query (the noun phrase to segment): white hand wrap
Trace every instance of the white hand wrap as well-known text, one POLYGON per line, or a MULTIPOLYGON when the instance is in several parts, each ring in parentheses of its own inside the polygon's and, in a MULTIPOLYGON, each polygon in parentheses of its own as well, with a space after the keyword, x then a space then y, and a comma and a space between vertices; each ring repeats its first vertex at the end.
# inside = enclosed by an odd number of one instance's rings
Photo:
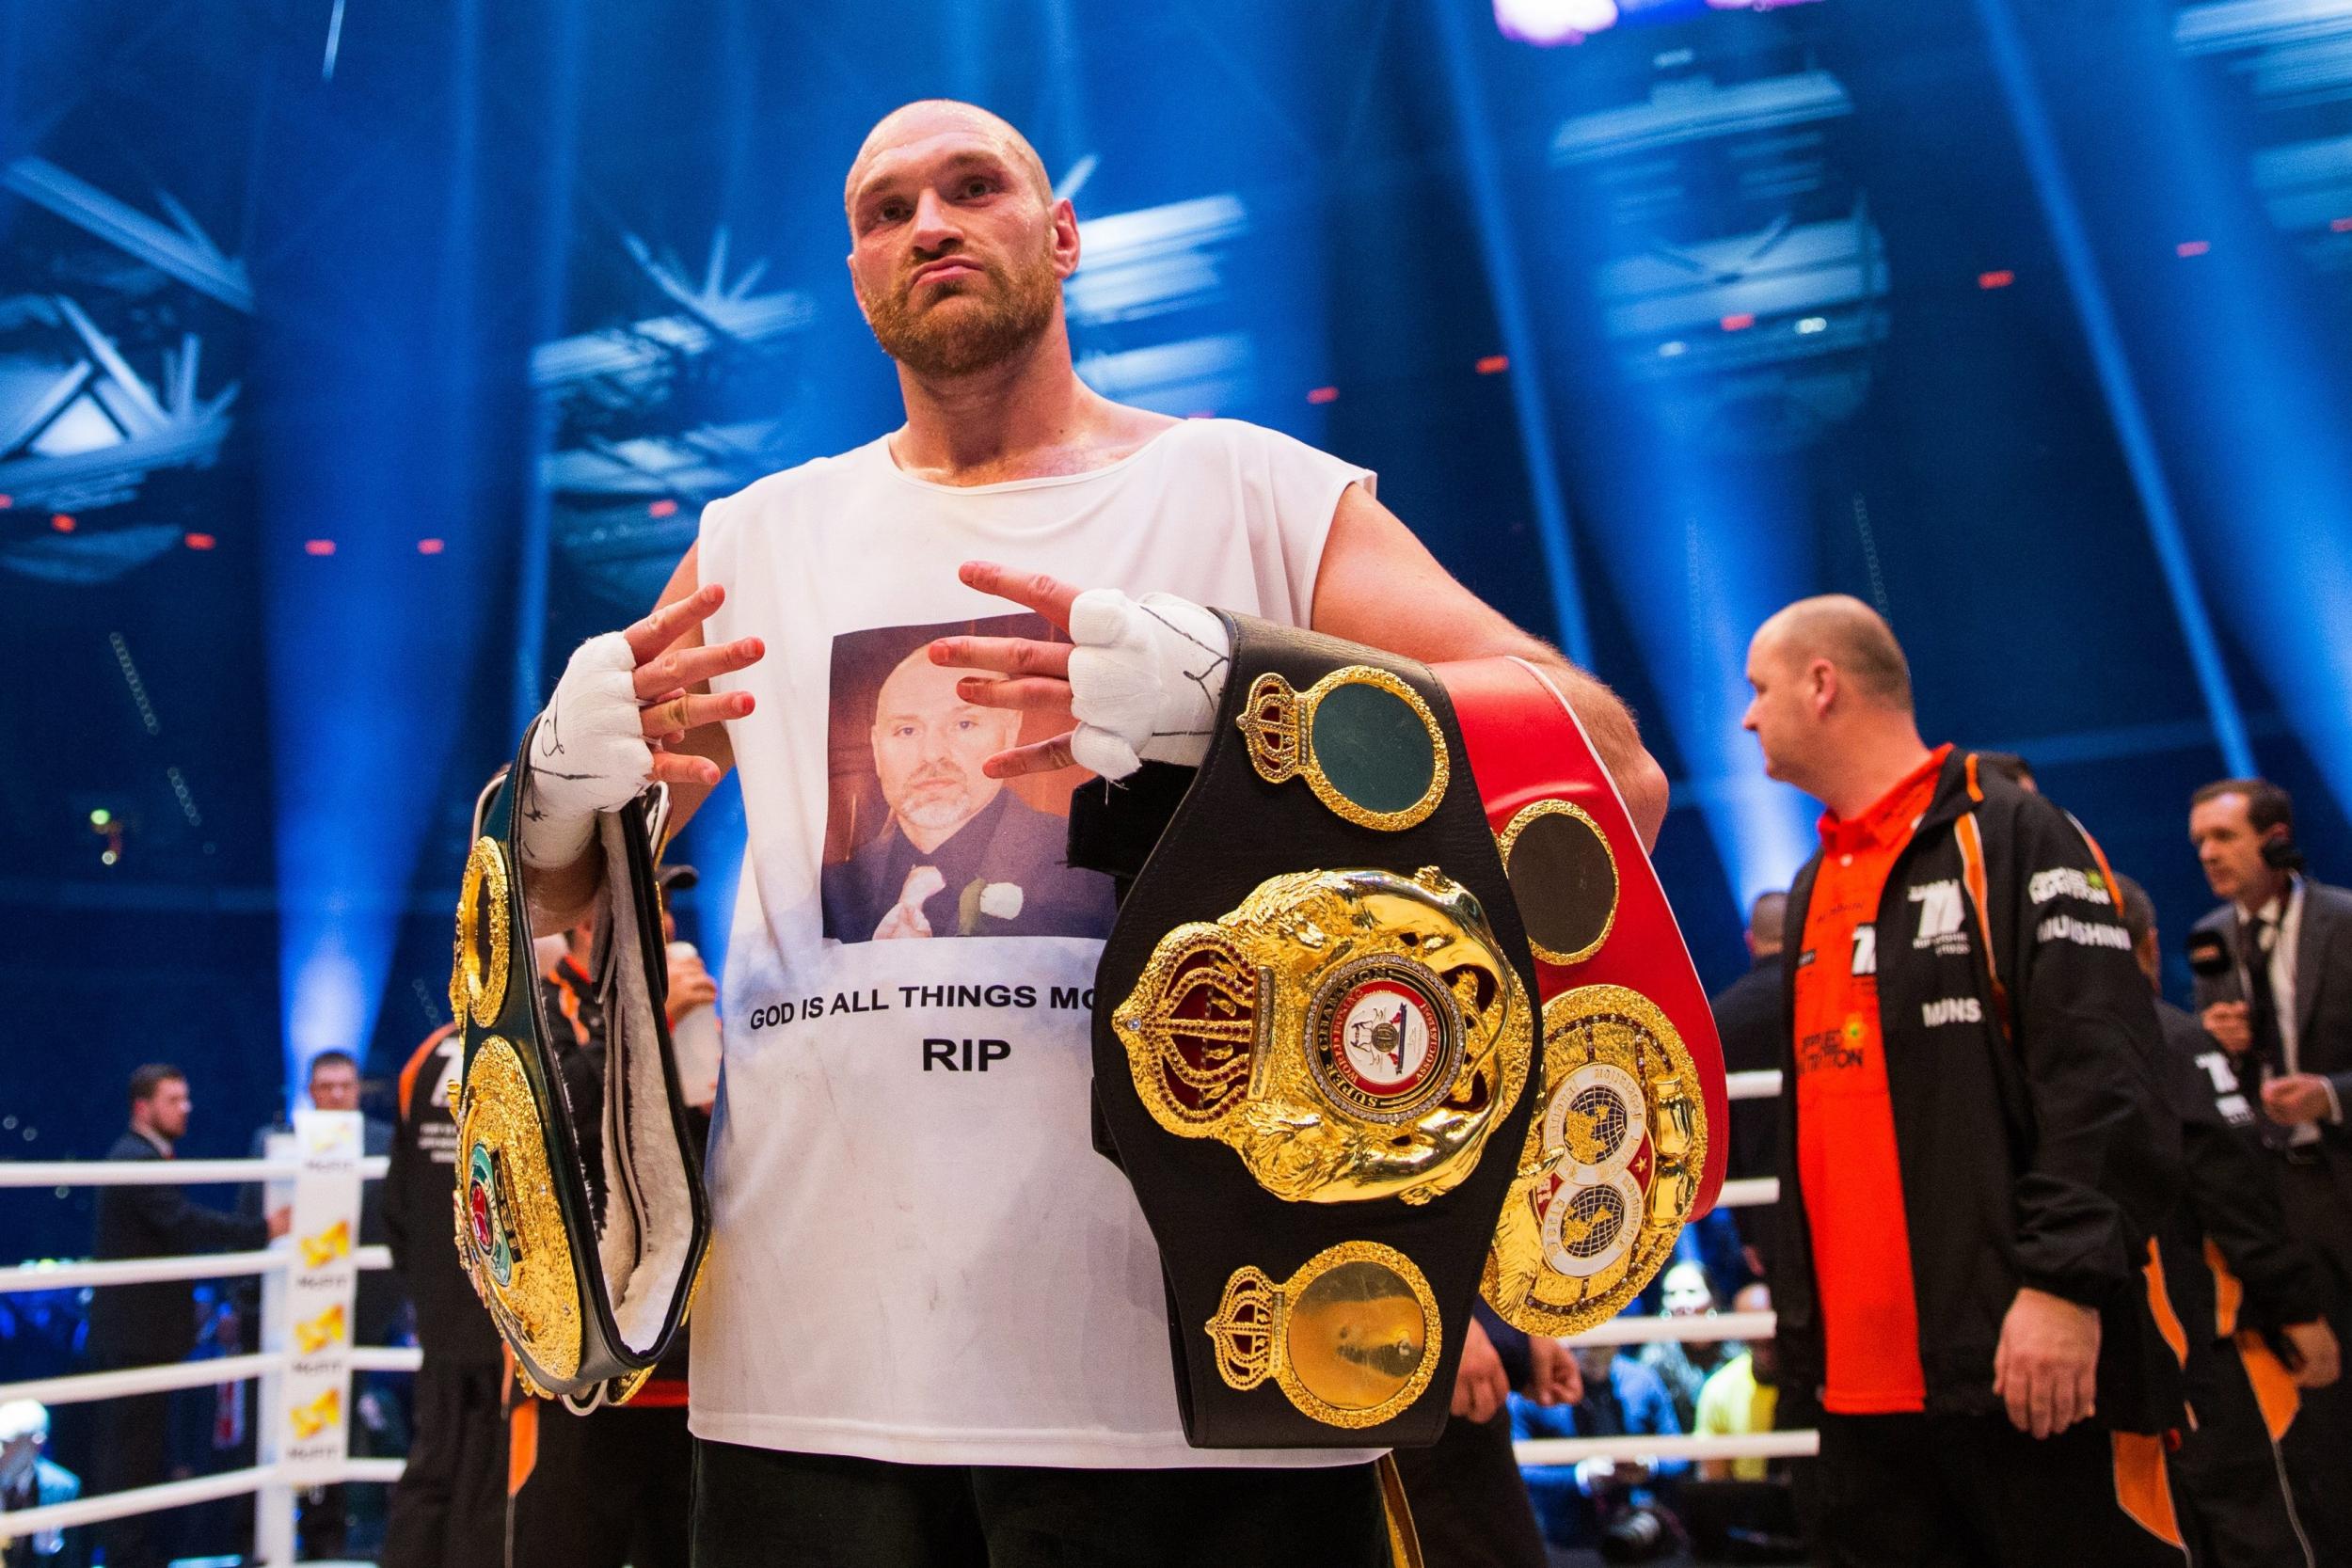
POLYGON ((1168 594, 1152 594, 1137 601, 1116 590, 1095 589, 1081 594, 1073 604, 1069 626, 1075 648, 1069 662, 1073 712, 1079 722, 1071 743, 1076 763, 1106 779, 1124 778, 1147 760, 1198 767, 1205 756, 1232 656, 1225 625, 1214 612, 1168 594))
POLYGON ((532 737, 520 837, 524 863, 546 870, 576 862, 589 847, 599 813, 620 810, 644 788, 652 777, 652 752, 642 732, 641 708, 634 689, 635 657, 622 632, 610 632, 584 642, 572 656, 532 737))

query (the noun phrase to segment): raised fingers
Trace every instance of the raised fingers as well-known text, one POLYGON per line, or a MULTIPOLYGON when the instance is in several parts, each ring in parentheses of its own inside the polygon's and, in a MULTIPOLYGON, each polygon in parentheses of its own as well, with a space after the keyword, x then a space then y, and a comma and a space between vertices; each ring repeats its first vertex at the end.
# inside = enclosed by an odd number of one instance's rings
POLYGON ((1073 645, 1028 639, 966 636, 939 639, 929 645, 932 663, 951 667, 978 669, 1014 676, 1042 676, 1067 682, 1073 645))
POLYGON ((669 647, 649 659, 641 660, 634 678, 635 694, 641 703, 651 702, 671 692, 703 684, 713 677, 745 669, 764 656, 764 642, 758 638, 746 638, 717 646, 669 647))
POLYGON ((1001 779, 1054 770, 1076 766, 1071 748, 1071 735, 1066 734, 996 753, 984 761, 982 770, 989 777, 1001 779))
POLYGON ((648 739, 671 736, 705 724, 746 717, 754 707, 753 697, 744 691, 715 694, 680 693, 641 708, 641 731, 648 739))
POLYGON ((661 653, 689 629, 700 624, 720 607, 724 598, 724 590, 717 584, 707 584, 683 598, 660 606, 623 633, 636 659, 641 666, 661 653))
POLYGON ((992 679, 975 676, 958 682, 958 697, 976 705, 1022 711, 1068 710, 1073 697, 1068 682, 1046 677, 992 679))
POLYGON ((1013 601, 1042 615, 1059 628, 1067 630, 1071 608, 1081 590, 1044 574, 1016 570, 988 562, 965 562, 960 569, 960 580, 978 591, 1013 601))
POLYGON ((675 784, 716 785, 723 776, 719 765, 709 759, 690 753, 658 751, 653 755, 652 775, 654 779, 675 784))

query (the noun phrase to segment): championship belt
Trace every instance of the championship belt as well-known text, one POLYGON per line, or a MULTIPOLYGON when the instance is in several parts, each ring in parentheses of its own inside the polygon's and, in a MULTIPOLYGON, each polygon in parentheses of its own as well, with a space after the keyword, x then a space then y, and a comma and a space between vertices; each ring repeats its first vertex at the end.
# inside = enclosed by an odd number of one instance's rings
POLYGON ((1565 699, 1537 667, 1512 657, 1440 665, 1437 673, 1454 701, 1481 795, 1533 952, 1544 1041, 1534 1105, 1481 1282, 1482 1294, 1504 1320, 1531 1334, 1571 1335, 1615 1316, 1668 1261, 1682 1226, 1711 1208, 1722 1179, 1727 1115, 1721 1051, 1710 1010, 1661 885, 1617 793, 1565 699))
POLYGON ((1315 634, 1228 615, 1235 653, 1215 734, 1198 772, 1153 765, 1117 785, 1089 784, 1073 800, 1072 860, 1120 878, 1123 899, 1096 976, 1093 1041, 1098 1146, 1126 1170, 1161 1250, 1179 1396, 1188 1440, 1202 1448, 1415 1446, 1434 1441, 1447 1418, 1455 1366, 1481 1286, 1508 1319, 1555 1333, 1564 1310, 1597 1323, 1648 1280, 1712 1180, 1705 1129, 1722 1099, 1720 1057, 1704 1006, 1685 1016, 1698 986, 1629 819, 1575 721, 1534 670, 1504 659, 1432 669, 1315 634), (1623 1246, 1593 1216, 1613 1200, 1628 1205, 1623 1246), (1614 1095, 1619 1122, 1589 1121, 1594 1081, 1614 1095), (1545 1237, 1566 1237, 1570 1269, 1555 1269, 1545 1237), (1619 1015, 1645 1023, 1647 1046, 1627 1043, 1619 1015), (1586 1243, 1609 1255, 1581 1275, 1586 1243), (1575 1006, 1591 1014, 1582 1036, 1566 1021, 1575 1006))
POLYGON ((598 820, 610 912, 593 968, 605 1004, 603 1223, 598 1227, 578 1142, 534 961, 518 825, 532 739, 527 734, 518 761, 485 792, 459 901, 450 1001, 465 1037, 454 1206, 458 1255, 532 1391, 583 1409, 626 1402, 650 1374, 682 1326, 707 1247, 710 1220, 698 1153, 691 1139, 664 1010, 667 974, 653 850, 667 800, 660 789, 598 820))

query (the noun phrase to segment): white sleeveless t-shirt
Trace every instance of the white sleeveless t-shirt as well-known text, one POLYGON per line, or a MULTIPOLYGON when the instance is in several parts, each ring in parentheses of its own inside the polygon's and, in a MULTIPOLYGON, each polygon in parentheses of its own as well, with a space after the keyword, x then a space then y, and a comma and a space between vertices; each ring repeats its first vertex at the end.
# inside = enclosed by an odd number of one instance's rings
POLYGON ((1090 986, 1112 911, 1107 879, 1065 864, 1067 797, 1081 773, 998 785, 977 768, 1022 721, 964 705, 920 651, 936 635, 1044 635, 1041 622, 959 582, 958 564, 977 558, 1139 595, 1156 590, 1292 626, 1308 624, 1320 558, 1341 493, 1373 476, 1286 436, 1235 420, 1192 420, 1168 429, 1123 461, 1086 473, 955 489, 899 471, 884 440, 773 475, 705 510, 699 536, 699 580, 727 589, 707 638, 763 637, 766 658, 717 687, 753 692, 756 711, 728 725, 749 835, 723 980, 724 1061, 708 1170, 716 1234, 692 1325, 691 1430, 709 1440, 898 1462, 1072 1466, 1308 1465, 1361 1461, 1368 1452, 1195 1450, 1181 1433, 1158 1255, 1126 1179, 1090 1146, 1090 986))

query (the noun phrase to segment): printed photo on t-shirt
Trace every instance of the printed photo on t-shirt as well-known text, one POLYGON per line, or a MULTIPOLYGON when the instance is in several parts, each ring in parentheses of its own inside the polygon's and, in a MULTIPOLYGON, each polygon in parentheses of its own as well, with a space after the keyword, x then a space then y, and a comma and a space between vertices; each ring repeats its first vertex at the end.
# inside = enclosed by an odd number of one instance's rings
POLYGON ((957 691, 967 672, 932 664, 926 650, 932 640, 951 636, 1021 637, 1067 641, 1039 614, 1017 614, 932 625, 871 628, 836 635, 831 652, 828 811, 820 890, 824 938, 846 942, 916 938, 1050 936, 1101 938, 1108 934, 1115 910, 1108 878, 1067 865, 1066 837, 1070 793, 1089 775, 1075 768, 1008 780, 991 779, 981 769, 987 756, 1069 730, 1069 713, 1021 713, 969 704, 957 691))

